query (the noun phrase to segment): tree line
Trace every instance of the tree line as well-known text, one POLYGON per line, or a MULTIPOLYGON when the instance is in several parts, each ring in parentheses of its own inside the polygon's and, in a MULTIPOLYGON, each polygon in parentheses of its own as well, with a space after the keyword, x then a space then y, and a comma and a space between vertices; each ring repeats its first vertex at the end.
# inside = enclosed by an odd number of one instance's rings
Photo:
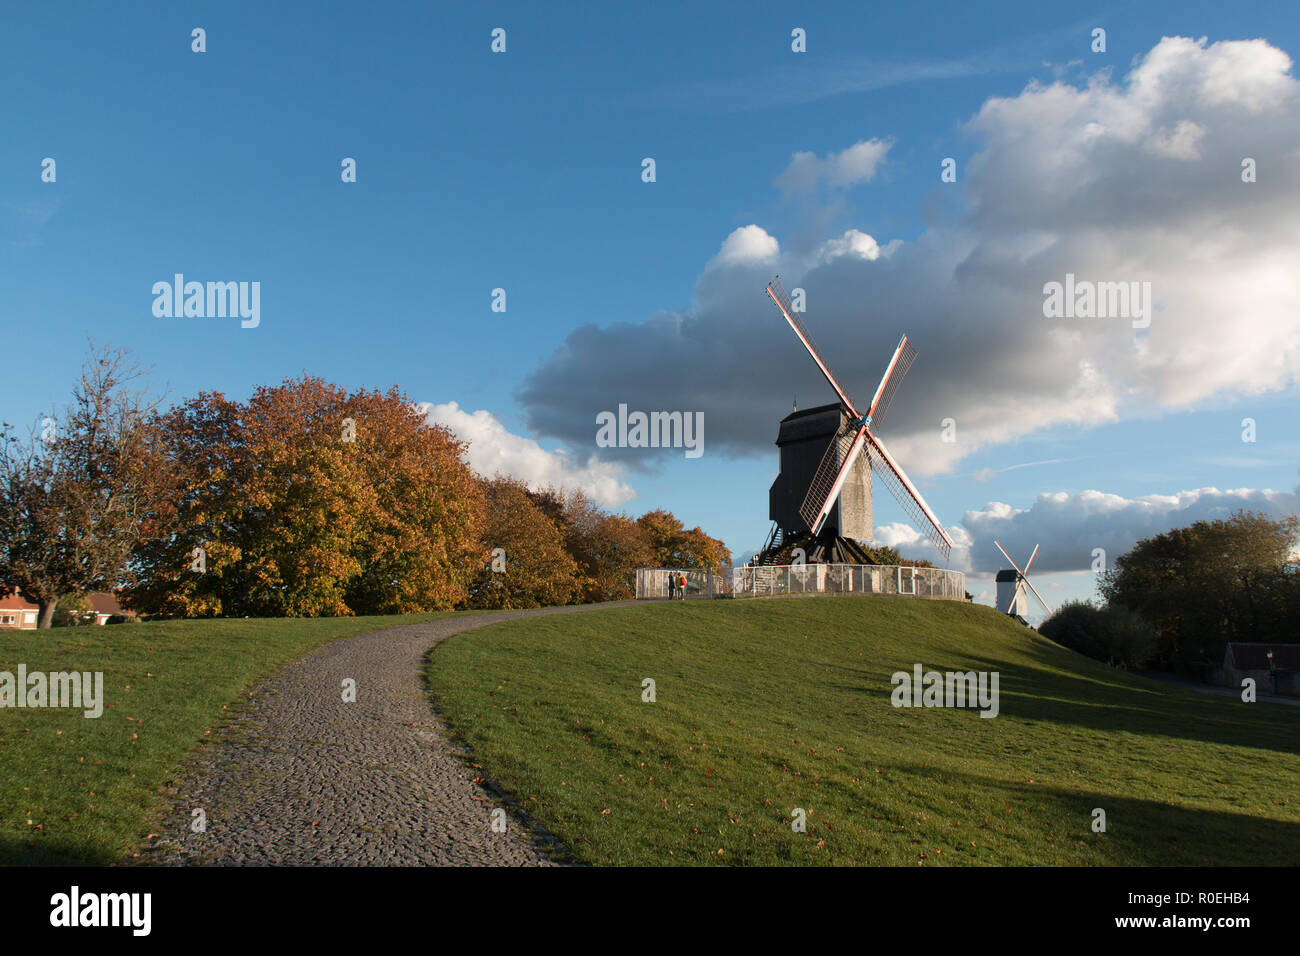
POLYGON ((1194 673, 1222 664, 1227 642, 1295 643, 1300 639, 1300 563, 1294 558, 1300 535, 1300 518, 1294 515, 1277 519, 1242 509, 1226 519, 1202 521, 1139 541, 1132 550, 1119 557, 1098 583, 1102 606, 1080 601, 1064 605, 1039 628, 1043 636, 1098 659, 1194 673))
POLYGON ((512 477, 479 477, 466 463, 467 446, 444 426, 429 423, 400 389, 349 391, 310 375, 259 388, 243 403, 209 391, 167 408, 149 394, 145 374, 124 349, 92 348, 66 412, 38 423, 25 437, 5 422, 0 433, 0 583, 40 606, 40 627, 50 627, 59 598, 101 590, 116 590, 124 607, 141 614, 173 617, 395 614, 463 608, 519 608, 631 598, 636 567, 729 568, 732 556, 721 541, 659 509, 634 518, 604 511, 580 492, 530 488, 512 477))

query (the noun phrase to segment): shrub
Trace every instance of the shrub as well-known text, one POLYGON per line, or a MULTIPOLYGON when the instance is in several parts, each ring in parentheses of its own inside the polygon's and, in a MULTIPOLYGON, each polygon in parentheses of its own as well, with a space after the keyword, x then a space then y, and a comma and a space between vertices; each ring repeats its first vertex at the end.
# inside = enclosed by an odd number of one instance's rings
POLYGON ((84 595, 66 595, 58 600, 52 621, 52 626, 58 627, 79 626, 87 625, 93 622, 94 616, 89 601, 84 595))
POLYGON ((1137 613, 1127 608, 1115 606, 1096 607, 1090 602, 1073 601, 1062 605, 1039 629, 1039 633, 1056 643, 1096 660, 1124 664, 1131 668, 1143 667, 1156 653, 1155 629, 1137 613))

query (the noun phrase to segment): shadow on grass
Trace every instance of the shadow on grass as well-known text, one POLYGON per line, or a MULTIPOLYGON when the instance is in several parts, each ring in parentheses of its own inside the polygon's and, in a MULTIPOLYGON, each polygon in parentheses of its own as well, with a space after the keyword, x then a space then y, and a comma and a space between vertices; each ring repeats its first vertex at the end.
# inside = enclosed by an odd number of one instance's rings
MULTIPOLYGON (((999 716, 1079 727, 1094 730, 1169 737, 1230 746, 1247 746, 1300 756, 1300 708, 1277 707, 1162 685, 1135 675, 1124 674, 1068 650, 1034 641, 1022 649, 1032 663, 969 653, 958 662, 922 661, 925 671, 976 670, 999 672, 999 716)), ((835 668, 848 672, 850 683, 833 685, 839 690, 871 696, 893 692, 888 676, 896 670, 912 671, 910 664, 871 674, 852 667, 835 668)))
MULTIPOLYGON (((1300 711, 1258 703, 1248 704, 1237 699, 1200 694, 1191 690, 1161 686, 1137 676, 1116 672, 1102 664, 1075 654, 1076 660, 1068 663, 1079 672, 1072 675, 1029 670, 1012 662, 990 662, 993 668, 1002 670, 1003 713, 1030 719, 1077 725, 1090 728, 1159 735, 1225 745, 1253 747, 1300 755, 1300 711)), ((1070 653, 1034 642, 1025 652, 1045 668, 1061 668, 1060 653, 1070 653)))
POLYGON ((893 764, 893 771, 933 780, 939 792, 958 781, 973 788, 1002 792, 1011 804, 1019 803, 1027 810, 1045 805, 1063 820, 1072 821, 1069 829, 1058 833, 1060 843, 1091 840, 1106 864, 1125 866, 1293 866, 1300 857, 1300 823, 1159 802, 1085 789, 1072 790, 1028 783, 1013 783, 980 775, 909 764, 893 764), (1091 827, 1095 808, 1106 812, 1107 833, 1093 833, 1091 827))
POLYGON ((0 834, 0 866, 106 866, 125 862, 120 856, 95 848, 88 848, 83 844, 69 842, 52 835, 38 833, 31 837, 23 838, 8 834, 0 834))

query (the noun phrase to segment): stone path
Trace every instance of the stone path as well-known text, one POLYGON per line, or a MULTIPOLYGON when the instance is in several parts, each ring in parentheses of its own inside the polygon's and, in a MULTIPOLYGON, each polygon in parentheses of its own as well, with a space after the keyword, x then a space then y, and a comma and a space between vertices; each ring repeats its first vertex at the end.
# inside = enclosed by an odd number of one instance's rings
POLYGON ((445 637, 500 621, 533 615, 580 612, 634 603, 620 602, 600 605, 479 614, 387 629, 340 639, 299 658, 256 689, 243 711, 190 759, 171 794, 175 802, 141 861, 164 865, 548 865, 549 836, 510 812, 505 834, 491 830, 491 809, 506 805, 474 779, 480 773, 466 761, 433 710, 424 675, 426 653, 445 637), (341 701, 343 678, 357 680, 357 702, 341 701), (206 812, 206 832, 191 831, 192 809, 206 812))
MULTIPOLYGON (((1208 684, 1182 679, 1166 673, 1156 672, 1137 672, 1140 676, 1166 684, 1204 693, 1233 698, 1240 700, 1241 689, 1208 684)), ((1257 701, 1300 706, 1300 698, 1269 694, 1260 688, 1269 686, 1261 681, 1261 686, 1257 688, 1257 701)))

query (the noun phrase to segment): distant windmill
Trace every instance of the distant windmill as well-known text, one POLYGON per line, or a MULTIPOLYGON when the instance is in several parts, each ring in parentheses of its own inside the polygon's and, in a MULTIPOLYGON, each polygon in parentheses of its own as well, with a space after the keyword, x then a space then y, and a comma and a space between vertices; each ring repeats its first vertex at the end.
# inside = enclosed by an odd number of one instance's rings
POLYGON ((781 472, 770 492, 771 517, 775 523, 758 563, 796 542, 805 547, 807 561, 868 563, 866 552, 850 538, 871 540, 871 474, 878 476, 917 526, 946 558, 953 544, 930 507, 872 430, 882 419, 917 353, 903 336, 893 354, 868 409, 863 414, 833 376, 803 323, 796 316, 789 296, 777 277, 766 286, 767 292, 838 396, 839 403, 793 413, 780 423, 781 472))
POLYGON ((1027 608, 1026 585, 1050 616, 1053 612, 1028 579, 1027 573, 1038 550, 1037 543, 1023 570, 1018 567, 999 543, 995 540, 995 544, 1014 570, 1000 570, 996 576, 998 608, 1009 615, 1022 618, 1026 617, 1027 608))

